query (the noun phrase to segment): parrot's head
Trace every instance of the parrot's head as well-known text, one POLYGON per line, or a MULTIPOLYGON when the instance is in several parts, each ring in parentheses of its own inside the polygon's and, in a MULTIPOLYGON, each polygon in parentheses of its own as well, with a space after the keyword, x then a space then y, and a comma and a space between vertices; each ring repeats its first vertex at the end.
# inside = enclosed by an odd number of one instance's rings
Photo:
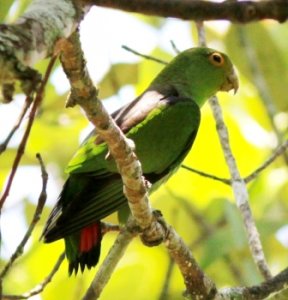
POLYGON ((196 47, 184 51, 175 57, 163 70, 156 79, 159 77, 160 81, 172 84, 182 96, 191 97, 200 107, 209 98, 214 95, 219 91, 229 91, 233 89, 235 94, 239 86, 238 79, 231 61, 227 55, 219 51, 210 48, 202 47, 196 47))

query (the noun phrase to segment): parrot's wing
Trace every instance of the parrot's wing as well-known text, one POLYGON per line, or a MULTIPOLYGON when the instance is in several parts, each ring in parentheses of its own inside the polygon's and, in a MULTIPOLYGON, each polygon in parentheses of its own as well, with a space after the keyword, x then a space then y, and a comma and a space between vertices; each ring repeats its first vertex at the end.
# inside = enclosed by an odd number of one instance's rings
POLYGON ((51 242, 76 232, 88 225, 92 224, 110 214, 127 202, 123 193, 123 186, 121 178, 119 174, 112 174, 107 178, 99 178, 82 174, 77 174, 69 177, 64 186, 62 192, 56 205, 53 209, 46 224, 43 234, 45 242, 51 242))
POLYGON ((165 87, 165 90, 160 88, 155 89, 151 88, 145 92, 129 104, 125 106, 121 109, 115 112, 112 116, 115 120, 117 124, 121 129, 125 133, 129 132, 130 129, 144 120, 148 116, 150 112, 164 103, 167 105, 171 105, 179 100, 179 95, 177 90, 173 86, 165 87))
MULTIPOLYGON (((154 90, 148 90, 134 100, 112 114, 112 117, 120 128, 125 134, 131 130, 136 125, 142 122, 148 115, 152 111, 160 105, 171 105, 177 101, 179 97, 177 91, 173 86, 165 87, 165 91, 161 92, 154 90)), ((107 144, 97 135, 97 131, 93 129, 83 142, 71 160, 66 168, 65 172, 72 174, 87 173, 92 172, 96 175, 106 177, 108 171, 117 172, 117 168, 113 161, 106 160, 105 158, 108 153, 107 144)))

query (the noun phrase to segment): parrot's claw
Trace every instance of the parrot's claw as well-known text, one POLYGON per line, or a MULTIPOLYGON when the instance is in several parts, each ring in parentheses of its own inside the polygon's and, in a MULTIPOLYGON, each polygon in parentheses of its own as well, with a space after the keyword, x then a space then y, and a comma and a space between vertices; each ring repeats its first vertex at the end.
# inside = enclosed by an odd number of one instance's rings
POLYGON ((112 156, 110 151, 109 150, 105 156, 105 160, 107 160, 107 161, 112 159, 112 156))
POLYGON ((153 219, 154 219, 150 227, 145 230, 144 231, 140 236, 140 237, 142 241, 145 245, 150 247, 157 246, 167 239, 167 228, 166 224, 163 220, 162 214, 160 210, 154 210, 153 213, 153 219))

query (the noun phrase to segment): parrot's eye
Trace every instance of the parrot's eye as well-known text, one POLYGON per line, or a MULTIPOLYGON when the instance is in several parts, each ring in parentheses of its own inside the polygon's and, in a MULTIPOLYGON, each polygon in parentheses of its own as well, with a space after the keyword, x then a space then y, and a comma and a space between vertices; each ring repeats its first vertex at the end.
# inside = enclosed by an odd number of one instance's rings
POLYGON ((209 57, 209 59, 213 65, 218 66, 222 66, 224 64, 224 60, 223 56, 219 53, 217 52, 212 53, 209 57))

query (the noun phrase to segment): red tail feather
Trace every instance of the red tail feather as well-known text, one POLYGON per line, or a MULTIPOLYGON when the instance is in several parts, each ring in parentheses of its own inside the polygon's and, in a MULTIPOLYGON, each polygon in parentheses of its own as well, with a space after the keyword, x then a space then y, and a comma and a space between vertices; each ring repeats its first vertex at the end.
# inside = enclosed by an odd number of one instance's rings
POLYGON ((89 252, 100 240, 101 242, 101 225, 100 223, 96 223, 91 225, 90 225, 82 229, 80 235, 80 240, 79 249, 80 253, 87 252, 89 252))

